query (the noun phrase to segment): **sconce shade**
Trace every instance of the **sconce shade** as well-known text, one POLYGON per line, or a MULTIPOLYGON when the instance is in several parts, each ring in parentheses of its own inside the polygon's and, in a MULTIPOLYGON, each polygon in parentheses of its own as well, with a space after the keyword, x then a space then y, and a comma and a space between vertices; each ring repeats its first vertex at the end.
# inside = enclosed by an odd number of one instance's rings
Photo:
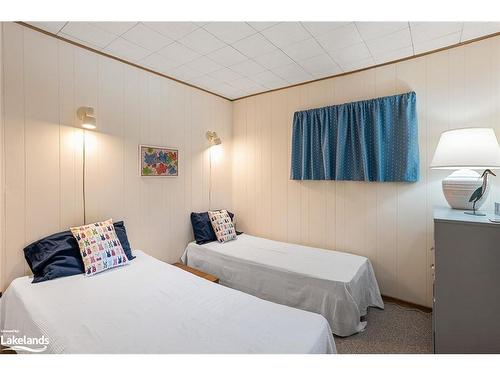
POLYGON ((90 130, 96 129, 96 121, 94 117, 86 116, 85 116, 82 122, 82 127, 86 129, 92 129, 90 130))
POLYGON ((493 129, 489 128, 462 128, 443 132, 441 136, 430 167, 434 169, 500 169, 500 148, 493 129))
POLYGON ((222 143, 220 139, 215 131, 207 131, 206 136, 208 140, 210 146, 220 145, 222 143))
POLYGON ((83 128, 91 130, 96 129, 96 119, 94 116, 94 109, 91 107, 80 107, 77 111, 77 116, 83 128))

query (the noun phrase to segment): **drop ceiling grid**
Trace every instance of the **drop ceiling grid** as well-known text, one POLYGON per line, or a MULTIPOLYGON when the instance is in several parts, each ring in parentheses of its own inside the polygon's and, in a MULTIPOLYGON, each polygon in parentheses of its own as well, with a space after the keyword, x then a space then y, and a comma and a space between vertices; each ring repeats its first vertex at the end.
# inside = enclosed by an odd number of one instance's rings
POLYGON ((229 98, 233 99, 352 71, 403 58, 455 44, 500 31, 500 23, 490 22, 232 22, 28 22, 33 26, 146 68, 229 98))

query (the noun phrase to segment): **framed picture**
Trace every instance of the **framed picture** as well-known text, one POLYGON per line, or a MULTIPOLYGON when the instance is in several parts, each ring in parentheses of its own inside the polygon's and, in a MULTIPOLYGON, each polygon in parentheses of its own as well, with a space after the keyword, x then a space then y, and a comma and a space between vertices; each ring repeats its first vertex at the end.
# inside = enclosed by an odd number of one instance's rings
POLYGON ((149 177, 178 177, 178 149, 164 147, 144 145, 139 145, 140 176, 149 177))

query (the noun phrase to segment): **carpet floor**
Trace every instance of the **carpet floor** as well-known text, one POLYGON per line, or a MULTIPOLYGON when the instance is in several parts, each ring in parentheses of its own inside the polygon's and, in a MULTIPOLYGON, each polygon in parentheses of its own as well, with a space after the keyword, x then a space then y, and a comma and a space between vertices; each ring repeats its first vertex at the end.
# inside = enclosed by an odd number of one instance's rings
POLYGON ((363 332, 344 338, 335 336, 336 347, 339 354, 432 354, 432 325, 431 314, 418 310, 405 307, 389 302, 385 302, 385 309, 370 308, 366 318, 368 323, 366 328, 363 332))

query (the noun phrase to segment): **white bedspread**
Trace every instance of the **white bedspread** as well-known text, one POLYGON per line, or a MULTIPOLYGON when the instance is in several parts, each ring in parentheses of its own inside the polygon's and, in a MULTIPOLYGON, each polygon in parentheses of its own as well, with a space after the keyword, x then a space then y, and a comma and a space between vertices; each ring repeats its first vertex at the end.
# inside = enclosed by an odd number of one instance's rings
POLYGON ((328 323, 321 315, 307 312, 273 303, 212 283, 137 251, 137 258, 127 266, 113 269, 89 278, 83 274, 35 284, 27 276, 14 280, 0 300, 0 330, 17 330, 19 336, 39 337, 44 335, 50 340, 47 352, 52 353, 335 353, 335 345, 328 323))
POLYGON ((372 266, 368 258, 351 254, 274 241, 243 234, 235 240, 222 244, 214 241, 201 246, 193 242, 188 245, 182 257, 182 261, 190 266, 218 276, 222 284, 267 300, 321 314, 326 317, 334 333, 340 336, 349 336, 364 329, 366 322, 360 322, 360 317, 365 315, 369 306, 384 307, 372 266))

